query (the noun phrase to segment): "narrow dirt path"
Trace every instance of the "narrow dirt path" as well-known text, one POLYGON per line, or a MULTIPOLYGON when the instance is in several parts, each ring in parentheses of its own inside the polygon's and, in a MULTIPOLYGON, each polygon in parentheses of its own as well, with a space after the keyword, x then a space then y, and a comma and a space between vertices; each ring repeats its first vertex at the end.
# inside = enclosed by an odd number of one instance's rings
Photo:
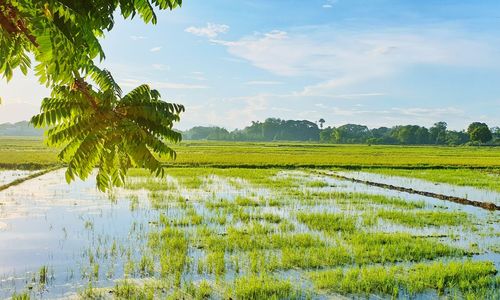
POLYGON ((500 210, 500 206, 490 202, 484 202, 472 200, 467 199, 459 197, 451 196, 435 193, 417 190, 410 188, 401 187, 377 182, 362 180, 350 177, 343 176, 332 172, 325 172, 317 171, 318 174, 330 176, 336 178, 343 180, 354 182, 387 189, 410 193, 438 199, 446 201, 449 201, 465 205, 468 205, 478 207, 489 210, 500 210))
POLYGON ((36 178, 46 174, 53 171, 60 169, 62 167, 55 167, 47 169, 46 169, 21 178, 15 180, 9 183, 2 185, 0 185, 0 191, 2 191, 7 189, 10 187, 15 186, 28 180, 36 178))

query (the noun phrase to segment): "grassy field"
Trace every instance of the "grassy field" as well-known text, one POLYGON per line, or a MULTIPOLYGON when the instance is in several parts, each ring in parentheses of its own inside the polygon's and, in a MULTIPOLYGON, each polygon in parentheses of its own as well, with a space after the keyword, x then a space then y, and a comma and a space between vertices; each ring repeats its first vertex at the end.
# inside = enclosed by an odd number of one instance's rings
MULTIPOLYGON (((239 166, 248 167, 346 167, 354 168, 369 167, 415 168, 441 168, 445 167, 488 168, 500 168, 500 147, 470 147, 396 146, 342 145, 335 145, 304 143, 257 143, 188 141, 174 146, 179 156, 175 162, 165 160, 167 164, 182 166, 202 166, 225 167, 239 166)), ((45 147, 40 139, 34 138, 0 138, 0 167, 9 168, 16 166, 24 168, 39 168, 44 166, 57 164, 57 150, 45 147)))
POLYGON ((394 176, 398 176, 421 179, 438 183, 444 183, 462 186, 470 186, 479 188, 488 189, 500 192, 500 170, 493 168, 482 170, 460 169, 412 169, 408 170, 400 169, 379 168, 375 169, 368 169, 365 171, 394 176))
MULTIPOLYGON (((29 290, 20 287, 18 297, 39 293, 44 296, 56 287, 81 286, 77 293, 81 299, 313 299, 343 295, 347 297, 405 298, 436 297, 463 299, 492 299, 498 296, 499 279, 494 260, 474 255, 489 253, 496 237, 493 212, 479 217, 475 213, 435 206, 432 202, 384 195, 357 192, 354 187, 344 186, 344 192, 325 175, 317 175, 305 169, 301 170, 234 168, 184 168, 168 168, 168 176, 162 179, 151 177, 145 170, 133 169, 127 187, 116 192, 112 201, 127 208, 118 215, 106 213, 110 209, 100 198, 86 205, 99 207, 100 213, 72 215, 75 203, 69 203, 68 211, 57 209, 56 219, 64 216, 63 231, 88 240, 88 247, 72 249, 79 262, 62 265, 43 264, 32 274, 33 280, 22 281, 29 290), (110 219, 125 235, 111 234, 103 221, 110 219)), ((79 185, 62 185, 56 190, 47 190, 48 194, 64 195, 71 189, 73 197, 78 195, 79 185)), ((51 231, 61 232, 61 228, 55 227, 51 231)))
MULTIPOLYGON (((170 163, 166 178, 155 178, 143 169, 132 169, 125 187, 109 194, 112 205, 80 183, 65 185, 62 172, 51 173, 9 188, 0 199, 0 220, 9 228, 9 211, 28 222, 39 220, 40 235, 48 234, 44 228, 49 228, 50 241, 56 241, 52 255, 60 251, 59 244, 74 236, 89 246, 68 243, 64 251, 79 259, 77 263, 43 262, 25 276, 16 273, 17 280, 0 282, 0 298, 27 299, 38 295, 54 296, 56 292, 76 292, 81 299, 312 299, 337 296, 391 298, 445 297, 463 299, 492 299, 499 296, 498 255, 498 212, 489 212, 476 208, 469 210, 457 205, 439 200, 412 198, 407 195, 394 196, 390 191, 360 191, 359 186, 316 172, 313 167, 353 168, 390 175, 420 178, 432 181, 494 189, 500 170, 500 149, 467 147, 416 147, 312 144, 304 143, 242 143, 186 142, 176 146, 178 160, 170 163), (36 202, 24 212, 18 210, 32 197, 39 202, 38 194, 53 195, 48 204, 36 202), (51 215, 50 208, 66 199, 71 194, 67 207, 62 204, 51 215), (28 212, 40 207, 50 211, 30 216, 28 212), (62 185, 48 184, 51 176, 62 185), (117 231, 111 233, 107 222, 111 222, 117 231), (100 213, 83 213, 87 207, 100 213)), ((4 168, 43 168, 57 164, 57 150, 46 148, 38 138, 1 138, 0 143, 0 166, 4 168)), ((7 279, 13 274, 2 274, 7 279)))

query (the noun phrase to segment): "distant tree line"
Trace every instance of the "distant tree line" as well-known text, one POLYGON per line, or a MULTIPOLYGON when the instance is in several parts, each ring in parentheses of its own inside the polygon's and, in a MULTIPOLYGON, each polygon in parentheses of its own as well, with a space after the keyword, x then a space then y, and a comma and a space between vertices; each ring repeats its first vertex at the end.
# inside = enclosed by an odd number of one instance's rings
POLYGON ((329 127, 323 128, 324 119, 320 119, 317 123, 306 120, 284 120, 276 118, 268 118, 263 122, 253 121, 251 125, 244 128, 229 131, 221 127, 206 127, 200 126, 194 127, 182 133, 185 140, 211 140, 234 141, 307 141, 342 144, 373 144, 408 145, 458 145, 471 144, 476 145, 483 144, 500 145, 500 127, 494 127, 490 128, 487 124, 479 122, 471 123, 465 131, 448 130, 446 122, 437 122, 431 128, 415 125, 400 125, 389 128, 388 127, 370 128, 364 125, 352 124, 347 124, 337 127, 329 127))
MULTIPOLYGON (((494 145, 500 145, 500 127, 489 127, 486 123, 477 122, 471 123, 466 130, 458 131, 448 130, 446 122, 438 122, 429 128, 416 125, 400 125, 392 127, 381 127, 371 129, 364 125, 348 124, 337 127, 323 127, 326 121, 322 118, 317 123, 305 120, 284 120, 276 118, 269 118, 262 122, 256 121, 243 129, 229 131, 224 128, 198 126, 182 132, 183 138, 187 140, 251 141, 306 141, 343 144, 378 144, 411 145, 461 145, 468 144, 477 145, 481 144, 494 145)), ((13 124, 8 123, 0 124, 0 136, 42 136, 44 129, 35 129, 29 122, 24 121, 13 124)))

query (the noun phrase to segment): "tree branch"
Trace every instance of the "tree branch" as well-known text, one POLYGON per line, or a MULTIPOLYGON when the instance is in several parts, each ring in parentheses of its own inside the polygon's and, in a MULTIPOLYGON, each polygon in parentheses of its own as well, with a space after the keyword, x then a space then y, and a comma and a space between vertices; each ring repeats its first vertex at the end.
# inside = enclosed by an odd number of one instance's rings
POLYGON ((0 0, 0 5, 4 7, 0 14, 0 23, 1 27, 11 35, 24 34, 27 39, 36 47, 40 46, 39 45, 36 40, 35 36, 30 33, 23 20, 19 16, 18 12, 15 7, 10 4, 6 4, 4 0, 0 0))

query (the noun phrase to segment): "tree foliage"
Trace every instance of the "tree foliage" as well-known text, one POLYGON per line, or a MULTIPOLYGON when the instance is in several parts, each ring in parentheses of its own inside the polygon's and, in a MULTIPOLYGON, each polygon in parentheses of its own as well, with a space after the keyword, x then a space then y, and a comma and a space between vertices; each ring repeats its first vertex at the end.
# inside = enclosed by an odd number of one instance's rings
POLYGON ((105 58, 105 54, 99 42, 106 32, 113 28, 115 16, 120 15, 126 19, 138 16, 146 23, 157 23, 156 11, 177 8, 182 0, 102 0, 90 1, 68 0, 0 0, 0 72, 8 81, 12 78, 15 68, 25 74, 32 68, 41 83, 52 89, 51 97, 43 99, 40 114, 33 117, 31 122, 38 127, 48 127, 47 140, 49 144, 63 147, 59 157, 68 164, 66 178, 69 182, 77 177, 87 178, 96 165, 99 169, 96 186, 101 190, 122 185, 127 171, 132 166, 145 167, 158 176, 164 173, 157 156, 166 155, 175 158, 175 152, 165 143, 181 141, 180 134, 172 130, 174 121, 178 121, 184 106, 163 102, 158 92, 143 84, 124 96, 120 88, 108 71, 100 69, 94 62, 105 58), (36 63, 32 67, 32 57, 36 63))
POLYGON ((470 136, 470 140, 474 142, 485 143, 491 140, 492 140, 493 136, 492 133, 487 124, 479 122, 474 122, 469 125, 467 131, 470 136))
MULTIPOLYGON (((367 126, 355 124, 347 124, 336 127, 328 127, 321 129, 314 123, 306 120, 284 120, 276 118, 268 118, 263 122, 253 121, 251 125, 241 129, 237 129, 230 132, 223 128, 217 127, 204 127, 200 126, 194 127, 182 133, 185 139, 198 140, 251 141, 318 141, 324 143, 355 144, 363 144, 430 145, 434 144, 455 146, 469 144, 471 135, 464 130, 460 131, 448 130, 446 122, 437 122, 431 128, 415 125, 399 125, 391 127, 368 128, 367 126)), ((490 142, 491 138, 487 134, 490 132, 494 140, 491 144, 500 144, 500 128, 496 127, 489 129, 485 123, 472 123, 468 131, 481 127, 473 136, 472 142, 480 136, 484 136, 482 143, 490 142)))

